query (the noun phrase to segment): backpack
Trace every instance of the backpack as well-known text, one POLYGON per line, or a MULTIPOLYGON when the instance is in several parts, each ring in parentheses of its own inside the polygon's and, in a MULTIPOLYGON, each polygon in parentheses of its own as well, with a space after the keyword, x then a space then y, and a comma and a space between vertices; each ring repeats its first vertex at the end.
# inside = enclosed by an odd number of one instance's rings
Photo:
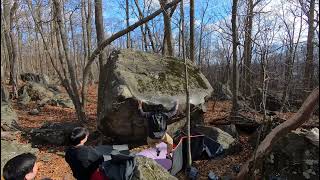
POLYGON ((167 128, 167 122, 166 122, 168 118, 164 113, 152 113, 149 119, 149 137, 153 139, 160 139, 165 135, 167 128))
POLYGON ((100 168, 103 173, 108 179, 113 180, 130 180, 133 176, 135 167, 136 167, 135 155, 131 153, 123 153, 115 150, 110 153, 110 159, 102 163, 100 168))

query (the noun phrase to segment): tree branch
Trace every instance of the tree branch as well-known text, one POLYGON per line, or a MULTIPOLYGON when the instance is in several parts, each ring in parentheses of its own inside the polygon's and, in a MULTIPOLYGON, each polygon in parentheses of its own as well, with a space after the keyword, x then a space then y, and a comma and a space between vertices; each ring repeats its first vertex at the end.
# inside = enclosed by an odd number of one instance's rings
POLYGON ((87 85, 86 84, 88 73, 90 69, 90 67, 94 61, 96 57, 100 54, 103 49, 115 40, 124 35, 132 31, 140 26, 145 23, 151 20, 167 9, 175 5, 181 1, 182 0, 175 0, 167 4, 162 8, 159 9, 150 15, 146 17, 131 25, 125 29, 118 32, 112 35, 112 36, 105 40, 100 44, 98 46, 92 53, 85 67, 83 74, 83 86, 87 85))
POLYGON ((274 128, 265 138, 258 147, 256 152, 242 167, 236 179, 242 180, 243 179, 248 179, 248 175, 250 171, 252 164, 254 160, 254 156, 255 156, 256 161, 262 161, 263 157, 268 153, 271 151, 272 147, 279 139, 300 126, 310 118, 315 107, 318 104, 319 100, 319 87, 315 88, 300 108, 299 110, 293 117, 274 128))

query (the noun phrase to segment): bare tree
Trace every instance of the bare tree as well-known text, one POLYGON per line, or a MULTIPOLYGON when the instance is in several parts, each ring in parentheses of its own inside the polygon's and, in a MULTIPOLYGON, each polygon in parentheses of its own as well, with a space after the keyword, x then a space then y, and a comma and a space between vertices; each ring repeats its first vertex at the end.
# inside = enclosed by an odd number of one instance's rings
POLYGON ((265 138, 258 147, 256 152, 255 153, 244 165, 242 165, 241 169, 236 179, 237 179, 241 180, 250 178, 249 173, 252 169, 251 170, 253 163, 254 159, 256 159, 256 161, 261 163, 265 161, 262 159, 266 156, 265 155, 271 151, 273 146, 279 139, 300 126, 309 119, 316 106, 319 102, 319 87, 316 87, 304 102, 297 113, 292 117, 288 120, 279 125, 272 130, 265 138))
POLYGON ((194 46, 195 48, 194 44, 195 38, 194 36, 195 36, 194 30, 195 32, 194 23, 195 20, 194 15, 194 0, 190 0, 190 59, 194 64, 195 60, 195 53, 194 53, 195 51, 194 46))
MULTIPOLYGON (((126 22, 128 28, 129 26, 129 0, 126 0, 126 9, 125 7, 126 11, 126 22)), ((130 33, 131 32, 127 33, 127 48, 130 48, 131 47, 130 42, 130 33)))
MULTIPOLYGON (((191 150, 190 127, 190 104, 189 89, 188 70, 188 66, 187 59, 185 53, 185 40, 186 39, 182 38, 182 56, 184 61, 185 75, 185 82, 186 100, 186 107, 187 125, 187 139, 188 137, 187 144, 187 153, 188 151, 187 160, 187 166, 190 167, 191 167, 192 161, 191 150)), ((180 14, 181 24, 180 28, 179 28, 181 32, 181 36, 184 37, 184 13, 183 0, 180 3, 180 14)))
POLYGON ((3 3, 3 11, 4 11, 3 15, 2 15, 4 19, 3 23, 4 27, 4 32, 6 43, 7 50, 10 64, 10 83, 12 87, 13 96, 16 97, 18 96, 17 89, 18 84, 17 73, 17 49, 16 36, 14 33, 14 20, 18 6, 18 0, 15 0, 11 6, 11 4, 9 0, 4 0, 3 3))
MULTIPOLYGON (((148 23, 145 23, 145 28, 148 34, 148 35, 151 45, 153 52, 157 52, 155 46, 155 44, 153 40, 152 33, 149 27, 148 23)), ((139 18, 140 20, 144 18, 143 13, 140 8, 139 5, 138 0, 134 0, 136 6, 139 14, 139 18)))
MULTIPOLYGON (((102 82, 104 76, 105 78, 106 74, 106 70, 103 69, 106 62, 105 58, 105 54, 103 51, 99 56, 99 68, 100 66, 99 73, 99 83, 100 81, 98 88, 98 97, 97 114, 98 118, 100 113, 102 105, 101 102, 103 102, 103 95, 105 87, 105 83, 102 82)), ((95 23, 97 35, 97 39, 98 45, 102 43, 105 38, 104 31, 103 27, 104 27, 103 23, 102 8, 102 0, 95 0, 95 23)))
POLYGON ((282 18, 281 18, 285 26, 286 33, 284 39, 287 49, 285 60, 285 72, 284 85, 282 99, 282 105, 281 110, 282 112, 284 108, 287 103, 288 99, 288 95, 290 91, 289 85, 291 84, 293 73, 293 68, 294 62, 296 58, 297 50, 299 43, 303 26, 302 19, 302 14, 301 10, 299 15, 295 15, 297 8, 295 9, 290 9, 291 12, 294 17, 292 22, 290 25, 287 21, 287 19, 285 16, 284 9, 283 11, 282 18), (298 16, 300 18, 300 22, 298 32, 297 34, 296 30, 296 26, 297 22, 296 20, 298 16))
POLYGON ((62 18, 63 14, 62 13, 62 9, 63 9, 60 1, 58 0, 53 0, 54 7, 56 17, 55 19, 57 26, 57 33, 58 35, 57 40, 62 42, 57 42, 58 46, 59 54, 59 58, 61 62, 65 60, 67 65, 68 71, 68 76, 64 79, 63 84, 75 106, 76 111, 78 116, 78 118, 81 122, 85 122, 87 119, 84 107, 85 99, 80 99, 80 95, 78 91, 79 87, 77 86, 76 79, 74 64, 71 62, 70 58, 68 40, 64 24, 64 19, 62 18), (59 47, 61 45, 63 47, 59 47))
POLYGON ((314 71, 314 43, 313 43, 315 27, 314 29, 314 22, 315 4, 315 0, 310 0, 310 2, 308 14, 308 23, 309 27, 308 28, 307 47, 306 62, 304 74, 304 87, 308 88, 306 89, 310 89, 312 88, 312 84, 314 71))
POLYGON ((238 91, 237 82, 237 47, 239 43, 238 39, 237 24, 237 12, 238 0, 233 0, 232 9, 232 17, 231 21, 232 25, 232 61, 233 63, 232 68, 232 116, 236 116, 238 106, 237 108, 237 105, 238 91))
MULTIPOLYGON (((164 32, 163 45, 162 54, 165 55, 173 56, 174 54, 174 48, 172 44, 172 33, 171 22, 171 18, 173 14, 176 7, 175 5, 172 9, 168 10, 166 10, 162 12, 164 17, 164 32)), ((168 0, 159 0, 161 7, 162 8, 163 8, 168 4, 168 0)))

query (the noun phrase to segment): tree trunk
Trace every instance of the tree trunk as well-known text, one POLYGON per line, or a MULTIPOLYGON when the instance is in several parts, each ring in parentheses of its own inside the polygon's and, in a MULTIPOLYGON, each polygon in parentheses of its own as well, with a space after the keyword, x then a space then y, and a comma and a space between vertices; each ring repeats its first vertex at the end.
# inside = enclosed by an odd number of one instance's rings
MULTIPOLYGON (((186 107, 187 125, 187 139, 188 137, 187 144, 187 153, 188 151, 187 160, 187 167, 191 167, 192 162, 191 149, 190 129, 190 104, 189 89, 188 70, 187 57, 186 59, 185 52, 185 42, 183 38, 182 41, 182 56, 184 61, 185 75, 185 82, 186 100, 186 107)), ((183 0, 182 0, 180 4, 180 17, 182 26, 181 27, 181 35, 184 36, 184 15, 183 0)))
POLYGON ((236 116, 238 107, 237 106, 237 94, 238 90, 237 83, 237 51, 238 41, 237 22, 237 6, 238 0, 233 0, 232 9, 232 17, 231 21, 232 25, 232 44, 233 48, 232 53, 233 57, 232 79, 232 116, 234 117, 236 116))
POLYGON ((10 82, 9 82, 12 86, 13 97, 16 98, 18 97, 17 88, 18 84, 17 73, 17 49, 16 36, 13 31, 14 27, 14 20, 18 6, 18 4, 17 0, 15 0, 12 6, 10 8, 10 4, 8 0, 3 3, 9 3, 5 5, 4 6, 4 17, 6 22, 4 23, 8 26, 7 29, 7 33, 8 33, 6 38, 8 45, 9 49, 8 50, 10 66, 10 82))
MULTIPOLYGON (((103 82, 102 81, 106 75, 107 70, 103 69, 104 66, 106 62, 105 57, 105 55, 102 51, 99 56, 99 68, 100 66, 99 72, 99 76, 98 95, 97 116, 98 118, 100 113, 104 102, 103 99, 103 95, 105 87, 105 83, 103 82)), ((96 28, 97 40, 98 45, 100 45, 103 41, 105 37, 104 36, 103 22, 102 7, 102 0, 95 0, 95 24, 96 28)))
POLYGON ((62 6, 59 0, 53 0, 54 5, 56 14, 56 21, 58 25, 59 35, 60 33, 61 42, 64 53, 64 57, 66 61, 69 74, 68 74, 71 81, 70 82, 70 87, 68 82, 65 86, 71 99, 72 100, 76 110, 78 118, 81 122, 86 122, 86 115, 84 107, 84 99, 80 100, 80 96, 78 92, 78 88, 76 82, 76 78, 73 63, 70 61, 69 50, 68 42, 64 24, 62 16, 63 16, 62 11, 62 6))
POLYGON ((244 48, 243 53, 244 65, 243 69, 244 79, 244 95, 246 96, 250 96, 251 82, 251 75, 250 71, 251 67, 252 51, 252 40, 251 42, 252 37, 252 33, 253 13, 253 8, 254 8, 253 4, 253 0, 248 0, 248 4, 247 15, 245 22, 245 33, 244 48))
POLYGON ((194 31, 195 33, 194 22, 195 21, 194 14, 194 0, 190 0, 190 58, 191 62, 195 63, 195 55, 194 51, 195 53, 194 47, 195 39, 194 35, 195 37, 194 31))
POLYGON ((314 56, 313 58, 314 47, 313 43, 315 27, 314 29, 314 18, 315 4, 315 0, 310 0, 310 6, 308 14, 308 26, 309 24, 308 30, 307 43, 307 47, 306 62, 304 76, 304 87, 308 90, 310 90, 312 87, 313 83, 314 63, 314 56))
MULTIPOLYGON (((174 52, 172 44, 172 35, 171 24, 171 20, 170 13, 167 11, 163 11, 164 21, 164 33, 163 48, 163 52, 162 50, 163 55, 166 55, 173 56, 173 52, 174 52)), ((160 0, 160 4, 162 8, 168 3, 168 0, 160 0)))
MULTIPOLYGON (((129 0, 126 0, 126 24, 128 28, 129 26, 129 0)), ((130 32, 128 32, 127 35, 127 42, 126 40, 127 44, 126 43, 127 47, 128 48, 132 47, 130 45, 130 32)))
POLYGON ((240 180, 244 180, 250 178, 249 172, 252 170, 253 162, 255 160, 258 162, 263 162, 266 155, 267 154, 271 151, 273 146, 279 139, 287 134, 291 131, 294 130, 299 127, 310 118, 314 109, 319 102, 319 87, 316 87, 308 97, 300 108, 299 110, 293 117, 274 128, 265 138, 260 144, 257 149, 256 153, 243 165, 242 166, 240 171, 236 179, 240 180))
POLYGON ((83 63, 85 64, 86 61, 89 55, 87 53, 87 43, 86 36, 87 38, 86 33, 87 35, 86 30, 86 15, 85 11, 86 5, 85 0, 82 0, 81 3, 81 16, 82 22, 81 20, 82 24, 82 43, 84 56, 83 63))

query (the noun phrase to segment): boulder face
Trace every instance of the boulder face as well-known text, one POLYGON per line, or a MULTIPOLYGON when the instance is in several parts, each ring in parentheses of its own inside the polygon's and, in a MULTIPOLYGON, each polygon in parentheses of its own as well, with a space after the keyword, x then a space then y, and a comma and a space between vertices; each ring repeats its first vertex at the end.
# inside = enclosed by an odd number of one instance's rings
POLYGON ((18 117, 16 113, 12 107, 11 104, 3 103, 1 103, 1 130, 8 131, 14 131, 20 128, 19 127, 18 123, 19 125, 18 117))
MULTIPOLYGON (((179 99, 179 112, 183 112, 185 108, 185 96, 184 63, 181 59, 177 59, 172 57, 165 57, 155 54, 129 50, 121 50, 112 52, 104 68, 106 71, 102 81, 99 82, 104 84, 102 99, 99 103, 100 109, 98 109, 98 128, 104 135, 115 138, 118 140, 124 140, 123 143, 127 143, 135 141, 140 142, 146 138, 146 128, 144 120, 139 114, 137 108, 137 100, 141 100, 145 102, 142 108, 146 111, 151 110, 154 105, 162 104, 165 109, 169 110, 174 107, 174 100, 179 99)), ((195 106, 203 105, 208 97, 210 97, 213 90, 208 81, 200 71, 189 62, 188 64, 190 97, 190 103, 195 106)))
POLYGON ((165 169, 155 161, 152 159, 140 156, 137 156, 136 159, 136 166, 132 179, 135 180, 148 180, 152 179, 163 180, 177 180, 177 178, 173 176, 165 169))
POLYGON ((27 73, 26 73, 24 73, 20 75, 21 80, 25 82, 32 82, 44 84, 48 85, 50 82, 50 80, 48 76, 44 74, 27 73))
POLYGON ((27 152, 34 153, 38 153, 39 150, 35 148, 32 148, 30 144, 23 144, 19 143, 16 141, 11 141, 1 140, 1 173, 2 175, 2 171, 5 164, 8 161, 12 158, 20 154, 25 153, 29 153, 27 152))
POLYGON ((42 126, 39 128, 35 128, 30 131, 31 140, 33 145, 48 145, 46 144, 53 145, 66 145, 70 144, 69 139, 73 129, 76 127, 82 126, 78 123, 70 122, 66 122, 64 123, 46 123, 42 126))
MULTIPOLYGON (((265 169, 264 175, 265 179, 272 177, 277 177, 280 179, 319 179, 319 146, 312 143, 308 137, 309 131, 303 129, 290 132, 288 135, 282 138, 273 146, 272 150, 265 160, 263 165, 265 169)), ((317 137, 319 139, 319 133, 317 137)))

